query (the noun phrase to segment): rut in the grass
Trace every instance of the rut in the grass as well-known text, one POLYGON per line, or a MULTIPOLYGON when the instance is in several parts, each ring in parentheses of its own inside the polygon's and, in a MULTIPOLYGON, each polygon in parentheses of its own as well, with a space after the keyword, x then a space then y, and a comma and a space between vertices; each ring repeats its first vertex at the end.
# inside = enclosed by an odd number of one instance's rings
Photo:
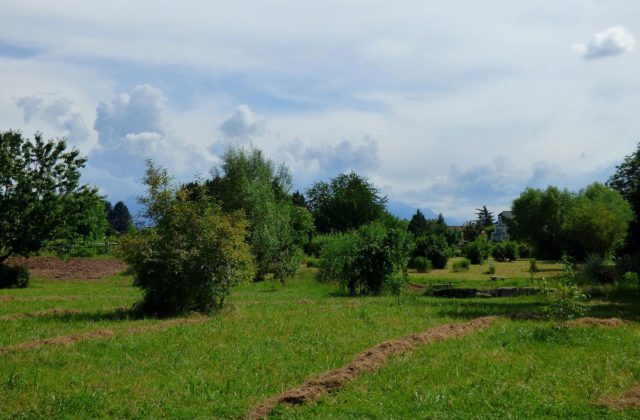
POLYGON ((602 318, 584 317, 568 321, 567 324, 570 326, 579 327, 583 326, 588 327, 592 326, 605 327, 616 327, 625 325, 627 323, 623 320, 618 318, 602 318))
POLYGON ((356 380, 361 374, 378 370, 390 355, 404 353, 411 351, 417 346, 463 336, 476 330, 486 328, 495 321, 496 317, 482 317, 464 323, 448 324, 433 328, 425 331, 400 338, 383 342, 359 354, 347 366, 330 371, 309 380, 300 386, 286 391, 251 408, 245 417, 252 419, 266 418, 278 404, 302 404, 316 400, 329 392, 343 387, 346 383, 356 380))
POLYGON ((71 345, 84 340, 101 339, 105 339, 117 336, 125 336, 143 333, 161 331, 165 330, 174 326, 189 324, 202 323, 210 318, 203 316, 190 316, 192 317, 172 319, 149 325, 145 325, 126 328, 118 328, 116 329, 108 328, 42 339, 30 341, 4 347, 0 347, 0 356, 8 353, 31 350, 47 346, 71 345))
POLYGON ((82 313, 82 311, 74 309, 69 309, 56 308, 52 309, 27 313, 22 313, 0 316, 0 321, 10 321, 22 319, 39 318, 41 317, 54 316, 77 315, 82 313))
POLYGON ((640 382, 637 382, 628 390, 622 395, 618 397, 607 397, 601 400, 601 404, 607 406, 608 408, 620 410, 632 408, 640 406, 640 382))
POLYGON ((22 302, 45 301, 64 301, 79 300, 83 298, 83 296, 75 295, 62 296, 54 295, 43 296, 23 297, 18 297, 9 295, 7 296, 0 296, 0 302, 22 302))

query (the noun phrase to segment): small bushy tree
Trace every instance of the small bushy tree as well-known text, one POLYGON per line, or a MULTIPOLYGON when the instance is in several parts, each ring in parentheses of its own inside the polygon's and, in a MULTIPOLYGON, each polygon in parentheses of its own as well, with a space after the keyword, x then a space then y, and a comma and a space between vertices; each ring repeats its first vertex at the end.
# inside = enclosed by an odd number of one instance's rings
POLYGON ((431 261, 433 268, 437 269, 441 269, 445 268, 448 261, 451 256, 451 251, 446 239, 444 236, 433 234, 426 235, 416 238, 414 252, 413 254, 414 258, 421 256, 426 258, 431 261))
POLYGON ((489 242, 486 238, 486 236, 482 235, 472 242, 466 244, 463 250, 466 258, 473 264, 481 264, 485 262, 489 256, 491 252, 491 246, 489 242))
POLYGON ((393 276, 399 276, 406 277, 408 260, 412 250, 412 241, 405 227, 400 225, 390 225, 380 222, 375 222, 364 226, 356 231, 348 233, 340 233, 327 236, 320 254, 320 271, 319 275, 321 280, 339 283, 340 288, 351 295, 366 294, 377 294, 384 290, 393 276))
POLYGON ((248 233, 246 220, 241 212, 224 214, 218 206, 211 203, 203 192, 187 198, 186 192, 173 186, 170 177, 165 169, 157 168, 148 160, 145 181, 149 192, 139 200, 144 207, 144 215, 152 226, 135 233, 125 235, 120 242, 120 254, 128 264, 134 276, 134 284, 145 292, 142 307, 147 313, 170 314, 192 311, 212 312, 222 307, 233 285, 250 280, 253 275, 253 261, 249 245, 245 241, 248 233))

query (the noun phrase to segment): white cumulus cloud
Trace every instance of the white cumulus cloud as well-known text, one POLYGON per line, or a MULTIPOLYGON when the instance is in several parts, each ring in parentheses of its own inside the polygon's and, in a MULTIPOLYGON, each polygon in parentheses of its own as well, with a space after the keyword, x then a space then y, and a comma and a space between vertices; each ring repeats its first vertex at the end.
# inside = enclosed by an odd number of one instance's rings
POLYGON ((572 46, 575 51, 585 59, 594 59, 620 55, 632 51, 635 46, 635 39, 633 35, 622 26, 615 26, 595 34, 591 40, 587 43, 576 44, 572 46))

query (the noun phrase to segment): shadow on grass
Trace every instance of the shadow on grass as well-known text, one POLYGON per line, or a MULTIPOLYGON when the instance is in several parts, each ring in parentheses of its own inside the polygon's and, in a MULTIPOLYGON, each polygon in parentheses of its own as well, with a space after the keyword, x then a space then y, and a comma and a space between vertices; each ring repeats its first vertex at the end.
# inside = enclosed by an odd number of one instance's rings
POLYGON ((496 301, 495 299, 487 300, 478 300, 449 298, 435 298, 434 300, 430 300, 429 304, 437 303, 439 307, 435 309, 439 316, 464 319, 466 320, 486 316, 501 316, 508 317, 514 314, 526 312, 535 313, 542 312, 546 303, 537 301, 496 301))
POLYGON ((174 316, 162 316, 145 313, 136 306, 135 305, 131 307, 124 307, 105 310, 88 311, 84 311, 76 313, 70 313, 52 314, 41 317, 63 322, 90 322, 113 321, 130 321, 148 319, 167 319, 176 317, 174 316))

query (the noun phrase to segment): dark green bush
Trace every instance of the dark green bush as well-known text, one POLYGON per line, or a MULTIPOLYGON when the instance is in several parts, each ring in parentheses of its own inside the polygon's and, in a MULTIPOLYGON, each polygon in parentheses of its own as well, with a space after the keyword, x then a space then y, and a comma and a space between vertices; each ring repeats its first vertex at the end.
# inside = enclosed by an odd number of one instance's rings
POLYGON ((520 258, 529 258, 531 255, 530 247, 527 244, 523 243, 518 243, 517 245, 517 249, 519 257, 520 258))
POLYGON ((337 282, 342 290, 352 295, 363 294, 379 294, 393 275, 405 276, 411 247, 410 235, 404 226, 388 226, 379 222, 375 222, 368 225, 363 226, 355 232, 330 235, 322 248, 320 260, 320 270, 319 277, 321 281, 337 282))
POLYGON ((454 262, 452 268, 454 272, 464 272, 469 270, 470 265, 470 261, 465 258, 460 259, 454 262))
POLYGON ((306 266, 309 268, 318 268, 319 266, 319 259, 315 257, 307 257, 306 260, 306 266))
POLYGON ((611 265, 607 265, 605 260, 600 256, 595 254, 591 254, 586 257, 583 269, 585 275, 589 280, 604 283, 612 282, 615 278, 615 267, 611 265))
POLYGON ((464 252, 467 259, 470 260, 471 264, 480 264, 484 263, 487 259, 491 251, 491 246, 485 238, 479 237, 474 241, 466 244, 464 248, 464 252))
POLYGON ((495 260, 500 262, 507 261, 513 261, 517 260, 518 256, 518 248, 515 242, 506 241, 504 242, 497 242, 493 243, 492 248, 492 255, 495 260))
POLYGON ((426 258, 431 261, 434 269, 444 269, 451 255, 451 251, 445 237, 441 235, 433 234, 419 237, 415 240, 415 247, 413 255, 415 257, 421 256, 426 258))
POLYGON ((416 256, 418 257, 413 258, 413 266, 416 270, 417 272, 422 273, 428 272, 431 271, 432 267, 432 262, 428 259, 426 257, 420 256, 416 256))
POLYGON ((0 263, 0 289, 7 288, 24 288, 28 287, 29 283, 29 273, 26 267, 20 266, 8 266, 0 263))

